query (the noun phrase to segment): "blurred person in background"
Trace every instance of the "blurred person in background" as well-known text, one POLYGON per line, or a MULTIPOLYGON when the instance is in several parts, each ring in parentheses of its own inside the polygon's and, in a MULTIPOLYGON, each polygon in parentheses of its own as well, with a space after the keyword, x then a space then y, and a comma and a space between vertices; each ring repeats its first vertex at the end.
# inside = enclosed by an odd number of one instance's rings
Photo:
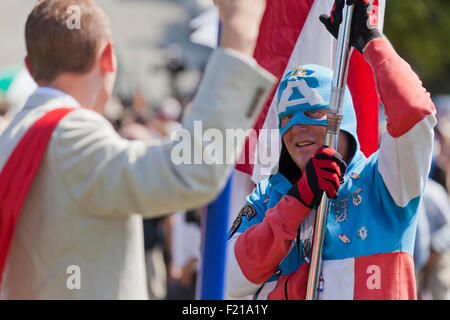
POLYGON ((418 209, 418 224, 415 243, 414 257, 417 276, 418 298, 426 300, 450 300, 450 203, 449 196, 450 146, 450 114, 448 107, 437 105, 437 123, 435 130, 434 152, 430 177, 425 188, 424 195, 418 209))
POLYGON ((0 134, 5 130, 9 123, 9 121, 6 116, 9 106, 9 104, 5 98, 0 94, 0 134))
POLYGON ((172 245, 171 237, 172 235, 173 217, 171 214, 170 216, 151 219, 144 219, 144 230, 145 259, 147 275, 147 282, 149 297, 152 300, 161 300, 166 299, 168 292, 168 266, 170 262, 171 256, 170 254, 172 245))
POLYGON ((450 300, 450 202, 449 197, 444 187, 433 180, 429 179, 426 184, 424 194, 418 208, 418 221, 414 251, 414 259, 417 278, 418 298, 425 300, 450 300))
POLYGON ((31 77, 25 67, 18 67, 16 68, 12 67, 10 68, 1 68, 0 71, 0 134, 7 126, 15 114, 21 110, 30 95, 35 91, 37 86, 35 82, 31 77))
POLYGON ((444 187, 450 196, 450 101, 448 106, 445 108, 439 109, 437 113, 437 118, 438 120, 436 130, 436 156, 433 162, 432 173, 432 178, 444 187))
POLYGON ((169 276, 167 300, 192 300, 196 298, 196 288, 198 269, 200 264, 201 230, 201 217, 203 208, 198 209, 177 211, 172 217, 171 254, 169 264, 169 276))

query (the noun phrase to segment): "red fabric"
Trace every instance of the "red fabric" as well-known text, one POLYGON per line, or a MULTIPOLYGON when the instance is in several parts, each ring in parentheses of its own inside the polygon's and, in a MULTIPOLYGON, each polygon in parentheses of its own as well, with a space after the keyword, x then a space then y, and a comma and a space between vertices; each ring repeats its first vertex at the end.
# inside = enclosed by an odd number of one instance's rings
POLYGON ((376 89, 373 71, 366 61, 361 53, 354 49, 350 59, 347 84, 352 97, 357 121, 357 131, 358 139, 360 143, 361 151, 368 157, 378 149, 378 129, 379 101, 376 89))
POLYGON ((239 236, 237 240, 234 248, 236 259, 243 273, 248 280, 256 284, 262 283, 268 279, 274 273, 284 257, 287 255, 291 247, 292 242, 296 237, 298 228, 311 210, 305 206, 292 196, 287 195, 283 197, 276 206, 268 210, 263 222, 252 226, 239 236))
POLYGON ((428 115, 433 113, 435 109, 429 93, 422 87, 422 83, 406 61, 401 58, 387 41, 383 39, 375 39, 369 43, 364 53, 364 57, 374 70, 377 88, 383 104, 385 108, 385 113, 387 117, 387 130, 392 137, 398 137, 404 134, 420 121, 428 115))
POLYGON ((355 257, 355 263, 354 300, 417 300, 413 258, 410 254, 399 251, 397 252, 383 253, 359 257, 355 257))
POLYGON ((336 8, 336 3, 333 3, 332 9, 330 15, 331 22, 334 23, 334 17, 333 12, 335 12, 336 8))
POLYGON ((17 219, 29 189, 34 179, 46 150, 53 131, 60 119, 75 108, 61 108, 50 111, 41 118, 26 132, 13 151, 0 173, 0 288, 1 286, 2 276, 14 232, 17 219))
MULTIPOLYGON (((357 131, 358 139, 360 143, 361 150, 367 158, 378 149, 379 101, 378 95, 376 88, 373 71, 369 64, 365 61, 364 57, 358 50, 353 50, 350 59, 348 74, 347 85, 351 94, 357 119, 357 131)), ((371 25, 378 25, 379 5, 379 1, 375 0, 372 7, 372 11, 369 15, 371 25)))
MULTIPOLYGON (((290 1, 268 0, 263 18, 261 22, 258 39, 255 50, 254 57, 260 66, 264 68, 281 80, 290 57, 312 6, 315 0, 290 1)), ((247 137, 241 157, 245 157, 245 159, 240 159, 236 166, 237 170, 251 175, 253 171, 253 159, 256 139, 250 139, 247 137)), ((259 131, 263 126, 276 89, 276 87, 268 99, 253 128, 256 130, 257 135, 259 135, 259 131)))
POLYGON ((275 288, 267 297, 268 300, 306 300, 307 281, 309 272, 310 263, 303 263, 298 270, 287 275, 281 276, 277 283, 275 288))

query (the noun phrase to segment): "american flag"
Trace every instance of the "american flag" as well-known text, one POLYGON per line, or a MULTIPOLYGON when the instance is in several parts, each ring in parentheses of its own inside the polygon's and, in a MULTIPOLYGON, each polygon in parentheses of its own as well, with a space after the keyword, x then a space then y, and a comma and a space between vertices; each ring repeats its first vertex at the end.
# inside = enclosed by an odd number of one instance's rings
POLYGON ((350 240, 347 235, 346 235, 342 233, 338 236, 341 241, 347 244, 348 243, 350 243, 350 240))

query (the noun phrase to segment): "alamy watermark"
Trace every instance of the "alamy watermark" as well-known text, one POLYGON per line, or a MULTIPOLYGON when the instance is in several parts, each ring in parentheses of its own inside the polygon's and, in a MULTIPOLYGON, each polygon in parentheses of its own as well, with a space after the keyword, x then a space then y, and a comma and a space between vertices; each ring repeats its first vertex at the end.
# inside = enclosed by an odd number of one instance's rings
POLYGON ((371 290, 377 289, 380 290, 381 288, 381 270, 380 266, 376 265, 371 265, 367 267, 366 273, 370 275, 367 279, 366 284, 368 289, 371 290))
POLYGON ((66 12, 70 15, 66 22, 66 25, 69 30, 77 30, 81 29, 81 17, 82 13, 81 12, 81 8, 77 5, 70 5, 69 7, 68 5, 66 12))
POLYGON ((81 268, 77 265, 69 265, 66 270, 66 274, 68 274, 68 276, 66 280, 66 285, 67 289, 72 290, 81 290, 81 268))
POLYGON ((220 130, 216 128, 209 128, 204 130, 202 121, 194 121, 192 130, 188 130, 183 128, 177 130, 172 133, 171 138, 173 145, 171 152, 171 160, 175 165, 188 164, 205 164, 209 165, 216 164, 243 164, 258 165, 261 171, 260 175, 271 175, 271 169, 278 163, 281 143, 278 129, 262 129, 258 131, 251 129, 246 130, 240 129, 232 129, 220 130), (243 145, 246 138, 248 141, 241 153, 239 153, 239 146, 243 145))

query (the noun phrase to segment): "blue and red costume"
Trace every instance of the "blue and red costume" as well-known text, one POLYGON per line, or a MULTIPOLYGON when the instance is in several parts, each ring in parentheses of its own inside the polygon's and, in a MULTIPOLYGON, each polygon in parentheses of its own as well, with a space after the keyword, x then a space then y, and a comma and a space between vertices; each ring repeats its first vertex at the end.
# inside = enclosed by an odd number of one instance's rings
MULTIPOLYGON (((364 51, 365 59, 373 69, 378 92, 387 116, 387 130, 382 138, 379 150, 368 158, 360 151, 356 131, 356 123, 350 100, 344 101, 344 116, 341 129, 353 136, 354 150, 336 199, 331 201, 323 248, 323 264, 319 299, 416 299, 416 292, 413 257, 412 258, 417 219, 416 211, 426 182, 431 162, 433 139, 433 128, 436 123, 434 105, 418 77, 385 39, 379 38, 370 41, 364 51)), ((292 190, 297 186, 280 168, 279 172, 259 183, 247 198, 247 202, 235 222, 228 245, 227 294, 234 298, 252 296, 258 299, 305 299, 315 211, 304 205, 292 190)), ((279 118, 292 112, 294 124, 302 123, 304 113, 298 111, 322 108, 329 103, 329 98, 320 90, 324 71, 322 67, 310 65, 304 67, 305 72, 300 75, 291 70, 280 83, 278 101, 286 104, 279 106, 279 118), (315 94, 309 95, 315 102, 323 100, 325 105, 309 104, 303 101, 301 106, 291 102, 306 97, 304 88, 289 81, 306 83, 315 94), (287 88, 292 91, 283 97, 283 91, 287 88)))

